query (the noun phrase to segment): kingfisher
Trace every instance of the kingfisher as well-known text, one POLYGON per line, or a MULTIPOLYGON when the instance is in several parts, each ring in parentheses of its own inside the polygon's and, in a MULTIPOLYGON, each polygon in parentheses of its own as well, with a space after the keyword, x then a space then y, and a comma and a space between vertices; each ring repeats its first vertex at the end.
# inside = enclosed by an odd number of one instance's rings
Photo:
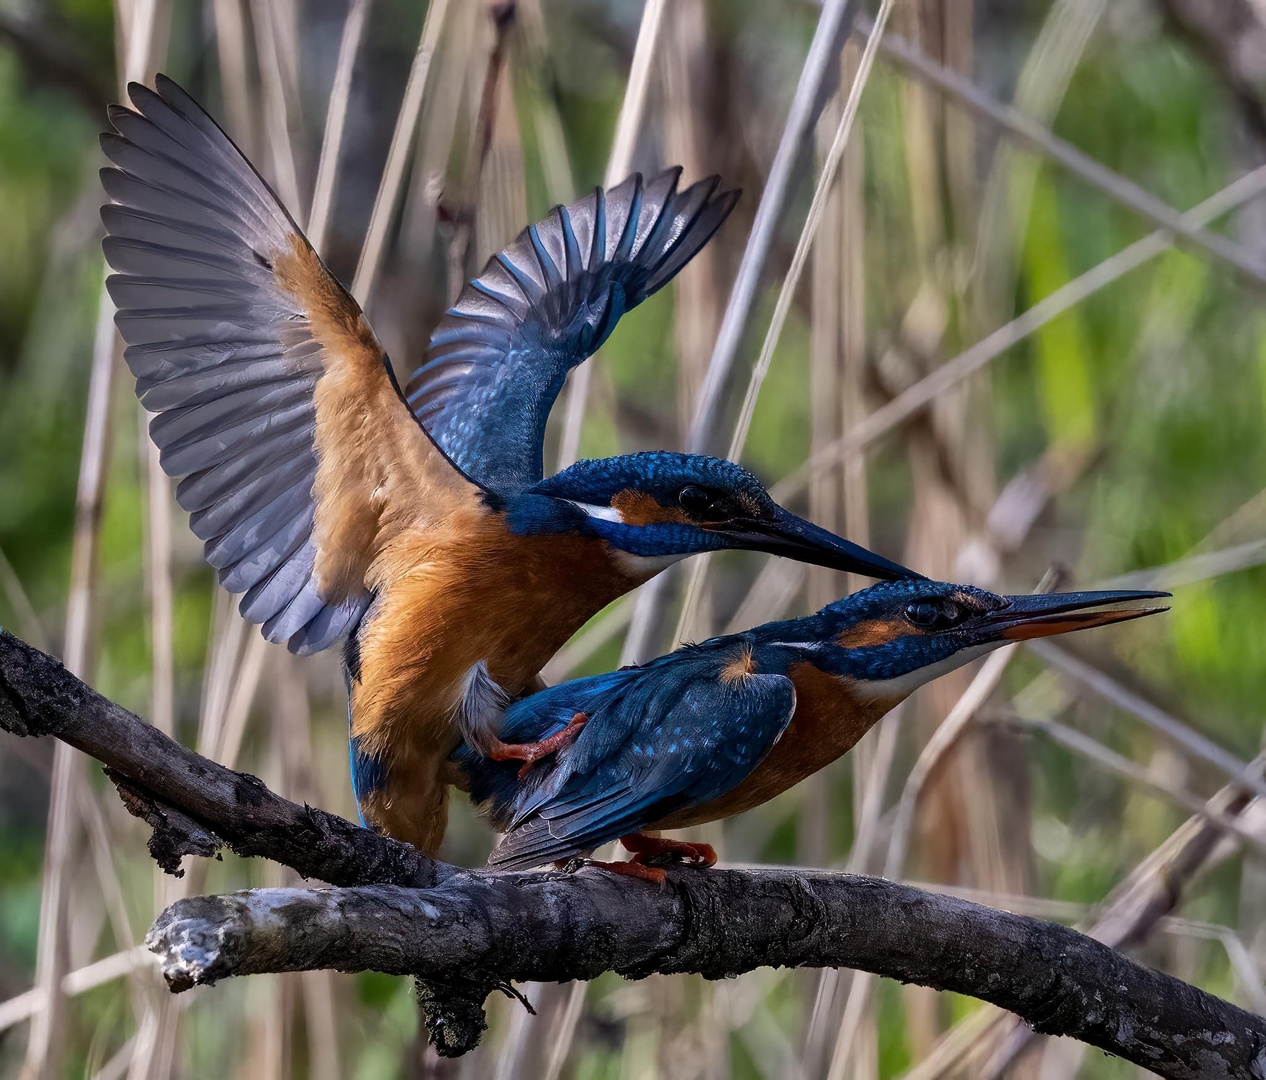
POLYGON ((679 168, 592 194, 529 228, 464 288, 437 328, 424 362, 402 392, 385 352, 357 304, 327 269, 278 198, 216 122, 174 82, 160 74, 155 89, 129 85, 130 107, 112 106, 102 146, 113 167, 102 170, 108 287, 140 401, 154 416, 149 429, 208 562, 266 638, 306 655, 343 641, 354 792, 365 823, 433 854, 446 829, 448 757, 461 741, 490 748, 504 704, 536 686, 540 669, 575 630, 607 604, 685 555, 726 548, 754 549, 883 579, 910 578, 912 572, 809 523, 775 504, 757 478, 737 464, 709 457, 655 451, 579 463, 547 479, 542 465, 546 419, 568 373, 601 346, 622 314, 668 283, 730 214, 738 195, 710 177, 678 192, 679 168))
POLYGON ((672 856, 712 866, 717 857, 710 846, 645 835, 648 830, 678 829, 727 817, 765 802, 846 753, 879 719, 921 685, 1005 644, 1116 623, 1164 611, 1164 607, 1120 606, 1169 596, 1162 592, 1126 591, 999 595, 967 585, 908 579, 874 585, 809 615, 690 645, 642 666, 567 682, 518 700, 505 711, 500 739, 540 748, 538 759, 510 764, 464 744, 453 759, 467 773, 472 800, 505 835, 488 860, 493 870, 523 869, 585 856, 616 839, 634 854, 629 862, 597 864, 614 871, 662 883, 666 871, 654 863, 672 856))

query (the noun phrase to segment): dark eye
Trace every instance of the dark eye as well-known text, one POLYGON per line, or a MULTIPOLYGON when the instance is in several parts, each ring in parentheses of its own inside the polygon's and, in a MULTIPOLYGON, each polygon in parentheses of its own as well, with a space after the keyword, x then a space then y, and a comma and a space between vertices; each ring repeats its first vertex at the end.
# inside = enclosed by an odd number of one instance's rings
POLYGON ((938 602, 930 601, 915 601, 908 604, 905 610, 905 616, 912 625, 925 630, 942 630, 950 628, 962 621, 966 613, 960 605, 952 601, 944 600, 938 602))
POLYGON ((678 502, 681 507, 688 515, 698 518, 705 518, 715 516, 717 508, 713 495, 703 488, 696 485, 687 485, 681 489, 678 495, 678 502))

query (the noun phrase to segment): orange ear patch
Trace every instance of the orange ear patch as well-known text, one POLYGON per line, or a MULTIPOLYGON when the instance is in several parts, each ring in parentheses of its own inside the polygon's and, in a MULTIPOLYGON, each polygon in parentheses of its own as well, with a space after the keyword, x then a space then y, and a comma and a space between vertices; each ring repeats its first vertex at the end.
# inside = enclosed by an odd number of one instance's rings
POLYGON ((753 674, 756 669, 751 647, 744 647, 733 659, 722 668, 720 675, 721 682, 726 685, 731 685, 740 682, 753 674))
POLYGON ((836 638, 836 644, 847 649, 862 648, 886 644, 901 636, 920 632, 916 628, 893 619, 874 619, 861 621, 842 631, 836 638))
POLYGON ((648 493, 625 489, 612 496, 610 505, 619 512, 625 524, 632 525, 643 525, 662 522, 677 523, 685 523, 689 520, 680 508, 663 506, 648 493))

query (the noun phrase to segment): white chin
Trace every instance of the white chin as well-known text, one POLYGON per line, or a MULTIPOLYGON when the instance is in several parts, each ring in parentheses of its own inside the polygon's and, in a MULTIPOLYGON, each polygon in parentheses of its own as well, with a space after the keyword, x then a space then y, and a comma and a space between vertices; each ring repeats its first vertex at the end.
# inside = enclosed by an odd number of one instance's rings
POLYGON ((685 553, 660 556, 642 556, 612 548, 611 555, 616 564, 623 573, 632 578, 643 580, 649 579, 675 563, 686 557, 685 553))
POLYGON ((896 697, 904 698, 923 685, 978 658, 1006 644, 1006 641, 996 641, 964 649, 937 663, 920 668, 901 676, 885 680, 857 680, 853 691, 861 696, 877 699, 896 697))

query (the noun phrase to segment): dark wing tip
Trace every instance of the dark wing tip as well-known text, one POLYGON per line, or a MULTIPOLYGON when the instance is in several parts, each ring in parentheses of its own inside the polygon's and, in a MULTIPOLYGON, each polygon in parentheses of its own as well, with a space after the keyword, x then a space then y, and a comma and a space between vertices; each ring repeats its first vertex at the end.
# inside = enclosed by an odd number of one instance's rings
POLYGON ((121 104, 109 104, 106 109, 107 119, 115 130, 114 132, 104 134, 118 134, 119 130, 118 123, 119 119, 136 115, 134 111, 126 106, 121 104))
POLYGON ((143 103, 158 96, 154 91, 144 84, 138 81, 129 81, 126 88, 128 98, 131 102, 134 109, 143 114, 144 110, 143 103))

